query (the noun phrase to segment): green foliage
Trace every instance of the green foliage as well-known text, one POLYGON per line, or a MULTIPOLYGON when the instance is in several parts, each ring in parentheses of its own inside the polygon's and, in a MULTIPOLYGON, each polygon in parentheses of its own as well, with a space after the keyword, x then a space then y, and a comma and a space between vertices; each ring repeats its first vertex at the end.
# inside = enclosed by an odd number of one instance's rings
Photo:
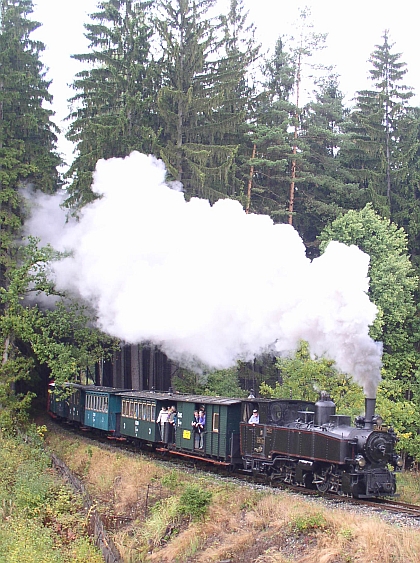
POLYGON ((179 500, 179 511, 181 515, 186 516, 190 519, 196 521, 203 519, 207 511, 212 498, 212 493, 203 489, 197 485, 193 484, 186 487, 179 500))
POLYGON ((414 295, 418 285, 418 279, 407 252, 407 234, 388 219, 381 218, 374 210, 372 205, 368 204, 363 210, 350 212, 335 221, 322 232, 320 249, 324 249, 330 240, 338 240, 346 244, 355 244, 370 256, 369 276, 370 280, 369 296, 380 311, 371 329, 371 336, 376 340, 382 341, 384 345, 382 376, 383 380, 378 391, 378 410, 387 422, 394 425, 400 437, 399 446, 417 458, 419 457, 418 429, 420 420, 417 415, 420 403, 420 358, 417 348, 419 337, 419 330, 416 305, 414 295))
POLYGON ((238 374, 238 368, 230 368, 232 369, 219 370, 208 374, 207 380, 203 386, 203 394, 208 395, 215 396, 238 397, 244 397, 244 392, 239 385, 238 374))
POLYGON ((370 280, 369 296, 378 308, 380 313, 371 330, 371 334, 374 339, 384 341, 384 353, 393 353, 400 352, 411 353, 413 349, 413 339, 417 340, 418 327, 415 323, 416 307, 414 300, 414 292, 417 288, 418 279, 412 266, 407 251, 407 236, 402 229, 375 213, 372 205, 368 203, 362 211, 351 211, 334 221, 330 226, 326 227, 320 237, 321 249, 324 250, 330 240, 337 240, 349 245, 354 244, 370 256, 369 276, 370 280))
POLYGON ((293 518, 289 525, 295 533, 308 533, 320 530, 321 532, 327 528, 327 522, 324 515, 321 513, 316 513, 314 514, 298 515, 293 518))
POLYGON ((74 497, 71 493, 57 478, 55 474, 50 468, 50 461, 43 449, 39 431, 35 426, 29 429, 28 443, 19 438, 8 438, 0 434, 0 563, 16 563, 23 561, 30 563, 63 563, 70 560, 86 563, 97 563, 101 561, 98 552, 84 535, 84 518, 80 499, 74 497))
POLYGON ((66 137, 77 144, 78 155, 66 175, 71 181, 67 205, 77 209, 95 198, 91 188, 93 174, 97 161, 102 158, 125 157, 135 150, 153 154, 160 126, 156 123, 156 87, 160 79, 150 49, 152 31, 148 19, 151 2, 139 0, 108 0, 100 4, 97 11, 90 15, 91 21, 85 25, 87 38, 91 48, 90 52, 72 56, 77 60, 86 64, 87 69, 79 72, 73 86, 77 93, 72 99, 75 108, 69 116, 72 120, 66 137))
POLYGON ((175 490, 178 486, 179 484, 178 479, 178 475, 177 471, 173 470, 164 475, 161 480, 162 485, 170 489, 171 490, 175 490))
POLYGON ((25 211, 19 191, 29 182, 34 189, 39 189, 50 193, 56 190, 60 183, 56 167, 62 162, 55 152, 56 140, 56 128, 51 120, 52 111, 46 108, 45 102, 51 102, 51 96, 48 91, 49 84, 45 79, 45 70, 40 60, 40 54, 45 49, 42 43, 31 39, 31 33, 38 28, 40 24, 29 19, 29 15, 33 12, 33 0, 19 0, 13 1, 1 0, 0 43, 0 101, 1 105, 0 128, 0 265, 0 287, 7 286, 7 270, 14 260, 15 240, 19 236, 25 211))
POLYGON ((248 101, 248 89, 242 84, 247 66, 252 58, 245 50, 241 51, 238 33, 243 26, 237 2, 232 2, 229 15, 216 21, 207 16, 216 0, 161 0, 158 4, 158 13, 154 21, 161 49, 159 63, 162 76, 162 83, 157 100, 157 108, 161 130, 159 141, 159 155, 163 160, 172 179, 181 182, 188 197, 195 196, 204 197, 212 201, 225 197, 238 197, 231 185, 232 172, 236 158, 241 127, 246 117, 245 106, 248 101), (218 39, 218 30, 222 25, 225 29, 225 40, 218 39), (225 44, 226 55, 218 54, 225 44), (232 36, 232 26, 235 30, 236 35, 232 36))
POLYGON ((266 397, 287 399, 291 398, 303 400, 317 401, 321 390, 326 390, 336 404, 339 411, 343 414, 360 414, 363 409, 364 400, 362 388, 352 381, 350 376, 340 373, 334 366, 334 362, 326 358, 311 358, 307 342, 301 342, 296 354, 290 358, 277 358, 277 366, 280 373, 281 383, 277 382, 274 387, 263 383, 260 387, 260 395, 266 397))
MULTIPOLYGON (((50 296, 54 294, 54 289, 48 278, 50 260, 60 257, 48 247, 38 249, 38 241, 30 237, 26 245, 19 247, 18 261, 8 269, 9 282, 7 288, 0 287, 0 302, 3 307, 4 314, 0 316, 0 333, 3 362, 0 367, 0 402, 14 413, 12 418, 21 416, 29 406, 33 395, 30 390, 25 394, 16 393, 16 384, 20 381, 26 380, 26 389, 30 389, 30 382, 36 378, 35 368, 37 364, 44 364, 49 368, 51 375, 58 383, 73 380, 83 368, 106 356, 116 345, 113 340, 93 328, 94 318, 85 306, 66 300, 56 301, 54 309, 43 311, 28 301, 28 296, 43 294, 50 296)), ((7 416, 3 411, 1 416, 7 416)))
POLYGON ((178 392, 185 393, 191 393, 215 396, 238 397, 244 396, 244 392, 241 388, 239 382, 239 367, 222 370, 218 370, 209 373, 197 374, 184 369, 179 371, 172 379, 172 385, 178 392))

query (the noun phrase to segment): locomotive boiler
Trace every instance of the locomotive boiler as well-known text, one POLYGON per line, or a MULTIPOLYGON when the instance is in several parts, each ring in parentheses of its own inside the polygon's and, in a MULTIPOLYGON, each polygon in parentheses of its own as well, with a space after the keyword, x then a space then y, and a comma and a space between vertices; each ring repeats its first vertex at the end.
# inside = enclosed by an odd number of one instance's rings
MULTIPOLYGON (((259 423, 252 425, 241 423, 241 446, 245 470, 268 475, 271 479, 316 489, 324 493, 329 492, 361 498, 392 496, 396 490, 396 480, 394 471, 401 467, 402 461, 395 451, 396 435, 391 427, 384 426, 381 418, 375 414, 376 399, 365 399, 365 415, 357 417, 353 426, 349 416, 336 414, 336 407, 326 393, 322 393, 319 401, 315 404, 284 400, 258 401, 259 423)), ((248 411, 255 406, 248 405, 248 411)))

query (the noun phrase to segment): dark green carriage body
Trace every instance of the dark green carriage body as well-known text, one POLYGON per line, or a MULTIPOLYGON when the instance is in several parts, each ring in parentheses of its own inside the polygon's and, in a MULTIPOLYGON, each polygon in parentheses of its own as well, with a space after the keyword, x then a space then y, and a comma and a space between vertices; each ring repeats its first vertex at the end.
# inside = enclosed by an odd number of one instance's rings
POLYGON ((135 438, 152 443, 161 441, 160 429, 156 422, 157 415, 162 405, 159 395, 151 392, 131 391, 119 393, 121 401, 120 435, 135 438))
POLYGON ((176 432, 176 446, 185 450, 193 451, 197 450, 193 428, 191 424, 194 415, 194 411, 204 407, 206 419, 206 423, 202 437, 202 453, 215 459, 229 462, 236 462, 240 460, 239 443, 239 425, 241 414, 241 400, 235 399, 192 395, 180 398, 177 402, 177 408, 178 414, 176 432))
POLYGON ((230 399, 195 395, 186 395, 158 392, 144 391, 120 392, 122 403, 120 430, 121 435, 135 438, 149 442, 167 444, 169 448, 202 455, 231 463, 233 459, 240 462, 239 441, 239 425, 241 413, 241 401, 237 399, 230 399), (204 406, 206 413, 206 423, 202 443, 204 448, 199 450, 194 439, 194 432, 191 423, 193 419, 194 411, 204 406), (173 405, 176 410, 175 426, 165 423, 164 433, 162 437, 160 424, 156 422, 162 406, 170 409, 173 405))
POLYGON ((68 414, 68 420, 79 424, 83 424, 84 420, 84 405, 85 395, 83 390, 83 386, 77 385, 73 385, 73 391, 68 398, 69 409, 68 414))
POLYGON ((58 393, 54 386, 50 384, 49 391, 49 412, 55 417, 61 418, 68 419, 69 412, 69 408, 68 397, 64 394, 58 393))

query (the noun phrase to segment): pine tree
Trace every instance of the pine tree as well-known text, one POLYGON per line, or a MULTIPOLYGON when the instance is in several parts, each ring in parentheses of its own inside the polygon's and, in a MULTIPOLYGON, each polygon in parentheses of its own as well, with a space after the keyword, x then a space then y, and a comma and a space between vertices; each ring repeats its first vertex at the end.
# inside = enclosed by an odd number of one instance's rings
MULTIPOLYGON (((10 305, 5 297, 10 288, 12 272, 16 268, 17 256, 19 249, 16 243, 20 236, 25 211, 19 189, 29 184, 35 189, 51 193, 57 189, 59 182, 57 167, 61 162, 55 151, 57 129, 51 121, 52 111, 43 107, 43 102, 51 102, 52 98, 48 91, 49 83, 45 78, 45 70, 40 60, 40 54, 45 47, 42 43, 31 39, 31 33, 41 25, 28 17, 33 11, 33 0, 0 0, 0 207, 0 317, 3 322, 6 317, 10 305)), ((0 372, 2 385, 14 385, 14 374, 8 373, 9 360, 16 354, 14 323, 2 322, 0 328, 1 348, 2 358, 0 372)))
POLYGON ((306 7, 300 11, 300 19, 297 25, 298 36, 291 52, 291 56, 295 70, 294 89, 295 103, 294 130, 292 151, 293 155, 291 163, 291 174, 289 192, 288 220, 289 224, 293 225, 294 203, 295 194, 299 180, 299 162, 300 158, 299 153, 303 149, 299 146, 300 120, 301 91, 303 80, 307 78, 304 75, 304 65, 311 67, 311 71, 324 69, 323 65, 315 65, 307 62, 317 50, 322 50, 325 46, 327 34, 317 34, 312 31, 313 25, 310 18, 311 14, 309 7, 306 7))
POLYGON ((251 140, 254 146, 253 157, 249 162, 250 172, 247 209, 254 212, 269 215, 277 222, 286 222, 288 215, 288 198, 290 181, 293 141, 290 129, 295 113, 295 106, 291 101, 295 76, 295 69, 289 53, 285 48, 283 38, 278 38, 273 55, 265 61, 263 72, 264 77, 263 90, 258 99, 252 131, 251 140))
POLYGON ((308 66, 312 72, 326 69, 321 65, 314 65, 309 62, 315 51, 323 48, 326 38, 325 34, 313 33, 309 9, 303 9, 297 27, 297 38, 289 37, 287 43, 282 38, 278 40, 273 58, 266 63, 265 73, 266 79, 263 93, 257 113, 255 133, 255 158, 251 162, 253 168, 250 180, 255 205, 257 198, 260 203, 259 209, 269 213, 277 221, 287 221, 291 224, 300 220, 294 219, 296 214, 295 197, 306 180, 305 176, 306 170, 305 159, 308 153, 307 142, 302 126, 302 85, 309 81, 304 68, 308 66))
POLYGON ((24 213, 19 190, 25 184, 46 192, 53 193, 60 183, 57 167, 61 162, 55 151, 58 130, 51 120, 53 112, 43 107, 43 103, 53 101, 48 91, 49 83, 45 78, 45 70, 40 60, 40 54, 45 48, 41 42, 32 40, 29 35, 41 25, 27 18, 33 11, 32 0, 1 0, 0 55, 0 223, 0 249, 1 287, 5 286, 7 276, 6 271, 13 257, 14 242, 20 231, 24 213))
POLYGON ((182 183, 187 197, 196 195, 213 200, 232 194, 228 185, 229 172, 233 164, 238 148, 237 144, 225 144, 226 136, 237 128, 241 120, 241 114, 226 114, 225 95, 230 83, 228 78, 222 78, 219 52, 221 43, 217 36, 220 25, 208 18, 207 13, 216 0, 162 0, 158 3, 159 13, 155 23, 160 38, 161 50, 160 66, 164 83, 158 95, 158 111, 162 130, 159 153, 173 179, 182 183))
POLYGON ((400 54, 392 52, 393 45, 389 41, 388 31, 384 31, 382 45, 377 45, 370 58, 372 66, 370 73, 375 89, 358 91, 356 99, 356 105, 351 114, 351 120, 346 129, 352 134, 351 142, 343 147, 343 154, 363 189, 367 190, 369 198, 380 213, 388 217, 392 216, 399 184, 408 172, 408 165, 414 147, 403 142, 404 138, 410 137, 410 130, 415 124, 412 111, 408 104, 410 99, 414 95, 411 88, 401 83, 407 71, 406 64, 400 61, 400 54))
POLYGON ((72 181, 69 190, 68 206, 79 207, 95 198, 91 190, 92 176, 97 161, 102 158, 125 157, 134 150, 147 153, 153 152, 157 135, 155 103, 158 85, 158 76, 151 52, 152 29, 148 17, 151 1, 125 0, 109 0, 99 4, 99 11, 90 15, 92 22, 85 25, 87 37, 90 43, 91 52, 72 56, 77 60, 88 64, 92 68, 79 72, 73 86, 77 93, 71 100, 75 107, 69 117, 72 121, 66 138, 76 143, 78 153, 67 174, 72 181))
MULTIPOLYGON (((244 194, 244 187, 248 184, 250 167, 248 162, 253 146, 249 136, 250 124, 255 118, 255 111, 257 96, 256 79, 254 75, 255 66, 260 59, 259 51, 261 47, 256 41, 255 36, 256 30, 254 25, 247 23, 249 13, 244 10, 243 0, 231 0, 228 14, 222 17, 222 29, 224 34, 222 42, 221 58, 219 68, 219 74, 223 83, 224 95, 224 103, 220 113, 226 116, 221 120, 233 124, 231 130, 222 134, 218 142, 233 145, 239 146, 234 165, 229 179, 230 193, 236 196, 244 194)), ((248 212, 247 198, 243 197, 248 212)))
POLYGON ((344 106, 342 94, 339 89, 338 79, 336 75, 331 75, 318 81, 318 87, 314 94, 314 99, 302 108, 300 137, 305 143, 301 143, 300 176, 304 179, 298 185, 294 203, 295 224, 308 249, 308 255, 314 258, 318 253, 318 245, 317 238, 324 227, 343 213, 350 209, 361 209, 366 203, 366 195, 354 180, 351 174, 342 167, 340 159, 340 147, 348 137, 342 130, 348 111, 344 106))

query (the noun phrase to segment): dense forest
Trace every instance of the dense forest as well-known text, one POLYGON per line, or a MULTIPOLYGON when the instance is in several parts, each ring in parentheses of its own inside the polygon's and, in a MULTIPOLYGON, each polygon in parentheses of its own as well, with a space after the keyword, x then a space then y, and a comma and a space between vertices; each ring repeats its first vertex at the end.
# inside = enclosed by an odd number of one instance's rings
MULTIPOLYGON (((58 292, 49 278, 49 264, 61 256, 51 247, 40 247, 37 238, 21 239, 27 210, 22 189, 27 187, 50 194, 66 188, 68 214, 75 216, 98 196, 90 189, 97 160, 126 156, 135 151, 154 155, 164 161, 169 179, 182 183, 185 198, 199 197, 214 202, 224 197, 239 201, 246 213, 269 215, 274 223, 289 223, 300 233, 310 258, 318 257, 332 239, 355 245, 370 255, 370 297, 380 311, 370 334, 384 345, 382 379, 377 400, 385 417, 393 421, 406 451, 420 459, 420 419, 418 293, 420 218, 419 182, 420 174, 420 109, 410 104, 415 93, 404 81, 407 69, 386 30, 371 49, 371 89, 356 91, 352 108, 345 105, 339 82, 332 69, 312 65, 312 57, 327 41, 326 35, 313 32, 309 10, 301 11, 294 38, 280 35, 272 53, 263 56, 241 0, 231 0, 229 12, 214 17, 215 0, 102 0, 85 25, 90 50, 72 55, 84 67, 74 79, 67 137, 78 150, 63 177, 57 170, 62 163, 57 151, 57 129, 47 103, 52 100, 41 55, 46 46, 30 36, 41 24, 32 20, 33 0, 1 0, 0 53, 0 331, 1 335, 0 404, 4 421, 24 415, 39 386, 40 371, 46 370, 62 381, 71 379, 81 368, 112 352, 117 343, 93 327, 90 308, 58 292), (54 296, 55 307, 47 309, 23 298, 40 293, 54 296), (303 100, 302 89, 313 79, 312 97, 303 100)), ((328 359, 311 359, 304 342, 294 358, 277 360, 282 381, 262 383, 261 393, 281 395, 292 390, 297 395, 326 383, 325 377, 334 373, 329 391, 345 410, 361 400, 347 376, 339 373, 328 359)), ((227 379, 216 374, 208 391, 218 392, 227 379)), ((237 393, 238 380, 233 369, 231 388, 237 393)))

